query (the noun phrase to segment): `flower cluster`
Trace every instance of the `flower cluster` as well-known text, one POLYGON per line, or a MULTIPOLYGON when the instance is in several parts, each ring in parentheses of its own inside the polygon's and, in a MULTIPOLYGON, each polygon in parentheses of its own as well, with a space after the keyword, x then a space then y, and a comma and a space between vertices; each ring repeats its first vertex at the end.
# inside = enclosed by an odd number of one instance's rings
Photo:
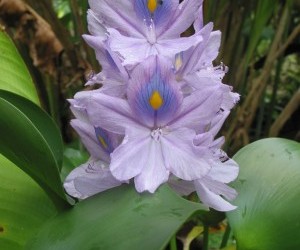
POLYGON ((90 78, 86 85, 103 84, 100 89, 78 92, 70 102, 75 118, 70 123, 78 133, 91 156, 88 162, 73 170, 65 181, 64 187, 69 194, 80 199, 133 180, 137 191, 154 193, 161 184, 168 183, 174 190, 183 195, 196 191, 203 203, 219 211, 228 211, 236 208, 227 201, 236 198, 235 190, 226 185, 237 177, 239 166, 220 149, 225 138, 214 139, 232 108, 239 99, 239 95, 231 91, 231 87, 222 83, 222 79, 227 70, 224 65, 214 66, 212 62, 217 57, 221 35, 219 31, 213 31, 212 23, 203 26, 202 17, 202 0, 185 0, 180 3, 176 0, 89 0, 90 8, 88 12, 89 35, 84 35, 84 39, 95 51, 97 59, 102 67, 102 71, 90 78), (193 25, 195 32, 192 36, 182 38, 181 34, 193 25))

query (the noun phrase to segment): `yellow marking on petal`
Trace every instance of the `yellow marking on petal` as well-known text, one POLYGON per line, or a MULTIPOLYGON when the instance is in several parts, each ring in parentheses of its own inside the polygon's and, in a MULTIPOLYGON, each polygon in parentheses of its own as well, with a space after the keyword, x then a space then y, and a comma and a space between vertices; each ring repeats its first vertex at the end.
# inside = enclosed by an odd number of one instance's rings
POLYGON ((157 6, 157 0, 148 0, 148 5, 147 6, 150 12, 152 13, 156 10, 157 6))
POLYGON ((106 142, 103 137, 102 138, 99 134, 98 139, 102 146, 106 149, 108 148, 108 146, 106 142))
POLYGON ((182 58, 181 53, 177 54, 176 53, 175 60, 175 70, 179 70, 181 68, 182 64, 182 58))
POLYGON ((161 106, 163 103, 163 99, 158 91, 154 91, 152 94, 152 95, 149 100, 149 102, 151 106, 154 110, 158 110, 161 106))

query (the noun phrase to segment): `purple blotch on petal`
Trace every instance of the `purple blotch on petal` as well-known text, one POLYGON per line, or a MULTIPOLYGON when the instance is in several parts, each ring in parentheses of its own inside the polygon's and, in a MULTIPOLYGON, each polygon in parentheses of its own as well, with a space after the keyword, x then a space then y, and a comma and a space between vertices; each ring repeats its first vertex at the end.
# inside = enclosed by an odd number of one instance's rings
POLYGON ((174 87, 170 81, 170 79, 162 77, 159 67, 154 72, 152 76, 150 76, 150 81, 143 84, 141 86, 133 98, 132 107, 139 117, 143 118, 146 120, 152 120, 153 127, 158 127, 163 125, 173 117, 178 110, 181 102, 180 98, 181 96, 179 90, 174 87), (150 103, 152 98, 156 98, 155 103, 150 103))
POLYGON ((105 130, 99 127, 95 127, 95 132, 97 139, 97 141, 99 145, 103 150, 109 154, 113 152, 114 148, 112 139, 108 132, 105 130))
POLYGON ((137 14, 141 19, 145 21, 148 26, 151 25, 151 24, 153 20, 154 24, 158 26, 166 22, 170 19, 170 17, 172 10, 172 0, 153 0, 153 2, 156 2, 155 6, 152 10, 148 8, 148 4, 150 0, 135 0, 134 7, 137 14))

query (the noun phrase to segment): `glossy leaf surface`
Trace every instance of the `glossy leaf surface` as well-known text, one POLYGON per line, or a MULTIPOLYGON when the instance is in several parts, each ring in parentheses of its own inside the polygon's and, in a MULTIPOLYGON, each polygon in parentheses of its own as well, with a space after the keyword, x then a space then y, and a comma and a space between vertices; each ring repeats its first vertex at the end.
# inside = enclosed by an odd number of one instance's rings
POLYGON ((26 98, 39 105, 39 102, 36 90, 31 77, 24 62, 12 41, 11 40, 6 33, 0 30, 0 76, 1 74, 0 81, 0 89, 6 90, 20 95, 26 98))
POLYGON ((30 239, 36 233, 41 225, 48 219, 56 214, 55 208, 44 192, 32 179, 4 157, 0 155, 0 234, 0 249, 7 250, 22 250, 29 237, 30 239))
POLYGON ((60 133, 58 129, 50 117, 46 113, 33 103, 22 97, 6 91, 0 90, 0 111, 1 115, 0 122, 0 153, 1 153, 37 181, 52 198, 58 202, 65 197, 59 174, 59 169, 62 164, 63 148, 60 133))
POLYGON ((107 249, 122 250, 126 249, 135 250, 158 250, 164 248, 172 236, 179 228, 193 213, 202 208, 201 204, 190 202, 176 195, 169 187, 165 186, 161 187, 155 194, 146 193, 142 194, 137 193, 131 185, 123 185, 123 186, 106 191, 79 203, 72 209, 59 215, 44 226, 27 248, 31 250, 41 250, 52 249, 61 250, 70 249, 74 250, 91 249, 107 249))
POLYGON ((294 249, 300 249, 300 191, 299 187, 300 179, 300 144, 296 142, 284 139, 274 138, 269 139, 264 139, 253 143, 240 150, 233 158, 240 164, 240 175, 234 186, 239 193, 238 197, 233 203, 238 206, 237 210, 228 213, 228 218, 237 242, 237 248, 240 250, 271 250, 294 249))

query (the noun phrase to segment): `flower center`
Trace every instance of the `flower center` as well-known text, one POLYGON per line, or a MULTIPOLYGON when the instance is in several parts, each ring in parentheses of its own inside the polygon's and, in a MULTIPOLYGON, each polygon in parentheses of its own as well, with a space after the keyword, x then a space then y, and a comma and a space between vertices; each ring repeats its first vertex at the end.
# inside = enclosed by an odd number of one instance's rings
POLYGON ((144 20, 144 26, 145 24, 147 29, 146 36, 148 41, 151 45, 155 44, 157 39, 156 36, 155 25, 153 20, 151 17, 150 21, 144 20))
POLYGON ((158 128, 154 130, 152 130, 151 135, 151 136, 154 140, 158 142, 159 141, 161 136, 163 136, 163 130, 162 128, 158 128))

